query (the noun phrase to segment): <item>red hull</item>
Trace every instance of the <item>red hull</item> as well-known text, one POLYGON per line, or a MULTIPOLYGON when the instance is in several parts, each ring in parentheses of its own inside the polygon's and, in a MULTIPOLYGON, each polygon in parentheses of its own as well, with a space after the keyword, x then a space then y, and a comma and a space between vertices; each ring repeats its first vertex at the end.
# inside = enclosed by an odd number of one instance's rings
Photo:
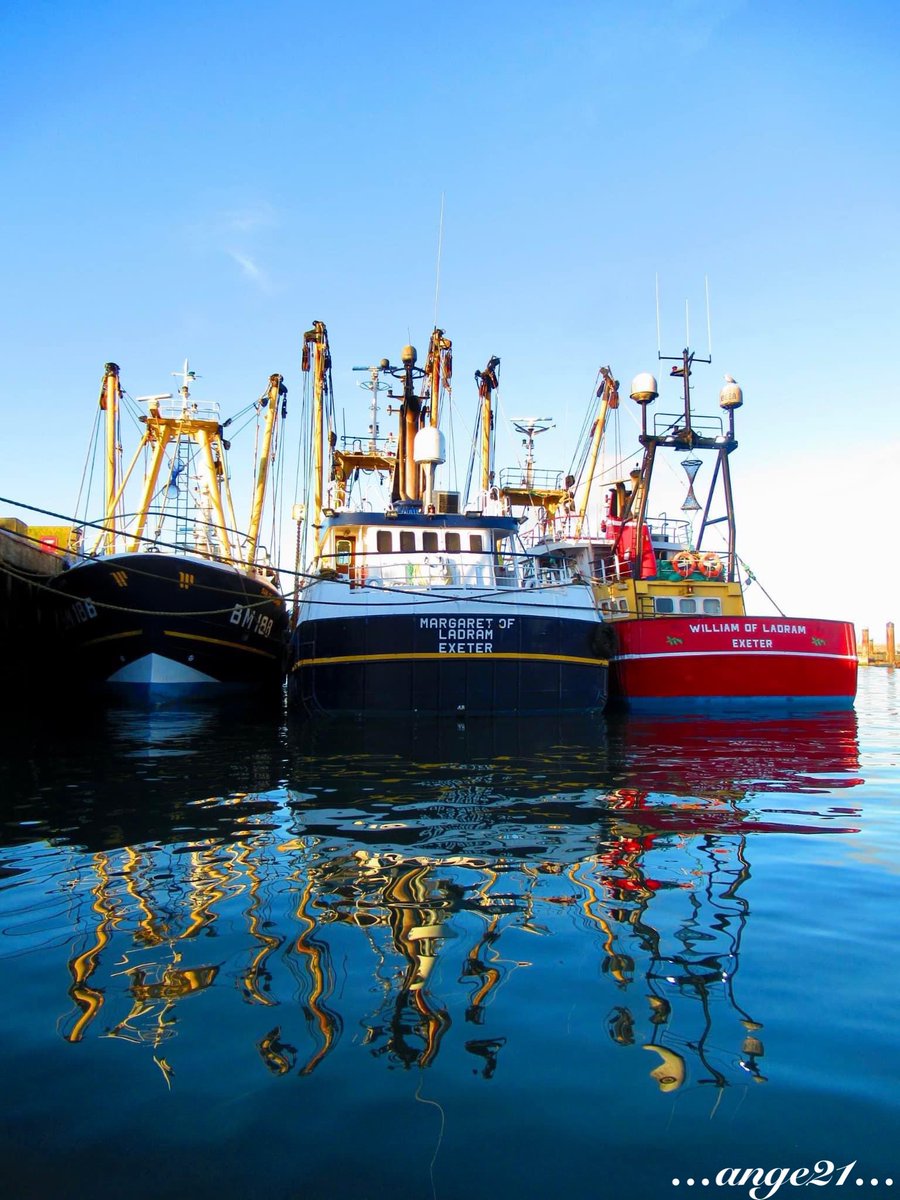
POLYGON ((743 705, 779 703, 813 705, 820 708, 850 708, 855 700, 858 663, 853 624, 819 619, 703 616, 622 620, 614 623, 618 647, 611 659, 610 696, 633 707, 694 705, 724 702, 743 705))

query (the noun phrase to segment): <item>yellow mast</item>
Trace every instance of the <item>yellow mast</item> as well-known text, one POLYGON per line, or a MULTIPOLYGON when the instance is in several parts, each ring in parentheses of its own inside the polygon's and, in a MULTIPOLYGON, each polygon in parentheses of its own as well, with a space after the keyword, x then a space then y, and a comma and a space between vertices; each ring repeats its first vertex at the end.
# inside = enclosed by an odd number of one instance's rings
POLYGON ((165 417, 151 409, 143 444, 153 445, 151 463, 146 475, 138 509, 137 523, 128 548, 132 552, 139 548, 147 522, 151 500, 156 488, 167 448, 184 437, 194 441, 201 451, 201 461, 215 518, 212 523, 218 539, 219 556, 235 562, 235 553, 228 533, 219 480, 219 469, 222 463, 217 420, 193 417, 184 413, 181 417, 165 417), (214 445, 218 450, 218 459, 214 453, 214 445))
POLYGON ((500 361, 498 357, 492 356, 483 372, 475 372, 482 406, 481 417, 481 473, 480 490, 482 495, 486 495, 493 483, 493 467, 491 450, 493 425, 492 393, 499 385, 496 371, 500 361))
POLYGON ((596 394, 601 401, 599 413, 593 428, 589 464, 574 535, 576 539, 582 537, 582 529, 592 488, 597 460, 607 421, 609 411, 618 407, 618 381, 612 377, 609 367, 602 367, 600 371, 604 381, 596 394))
POLYGON ((194 378, 193 372, 189 372, 186 365, 183 373, 184 381, 179 393, 181 400, 180 412, 161 412, 160 404, 172 398, 167 395, 150 397, 148 416, 140 418, 146 428, 138 453, 145 447, 152 447, 151 461, 146 473, 137 512, 137 520, 128 548, 132 552, 139 549, 150 512, 150 506, 157 487, 166 452, 171 445, 178 445, 182 438, 194 443, 200 451, 199 460, 213 517, 210 523, 215 533, 216 546, 206 546, 206 552, 215 557, 234 562, 240 561, 238 552, 232 543, 223 502, 223 490, 231 511, 230 491, 224 467, 224 447, 217 415, 201 415, 196 404, 190 404, 188 380, 194 378))
POLYGON ((452 344, 450 339, 444 336, 444 331, 436 327, 432 333, 426 363, 426 375, 428 376, 431 399, 429 407, 429 422, 432 427, 440 427, 440 402, 443 386, 450 390, 452 373, 452 344))
POLYGON ((324 495, 324 470, 323 459, 324 415, 323 406, 326 372, 330 365, 330 352, 326 327, 322 321, 314 321, 312 329, 304 334, 302 370, 307 372, 311 369, 309 347, 314 347, 312 367, 313 373, 313 436, 314 512, 313 523, 315 543, 314 552, 317 557, 321 547, 321 519, 324 495))
POLYGON ((269 379, 269 386, 264 403, 267 408, 262 447, 251 514, 246 556, 248 565, 254 565, 258 544, 261 518, 267 482, 272 443, 275 425, 279 414, 279 400, 287 396, 287 389, 280 374, 272 374, 269 379))
POLYGON ((106 362, 101 387, 100 406, 106 413, 106 445, 105 468, 106 499, 105 528, 105 552, 110 555, 116 552, 116 516, 118 505, 117 443, 120 389, 118 364, 106 362))
POLYGON ((191 434, 199 443, 202 453, 202 461, 205 467, 209 499, 212 504, 216 519, 212 523, 217 535, 219 554, 224 556, 228 561, 240 561, 240 555, 236 547, 232 546, 223 505, 219 471, 224 469, 218 432, 218 420, 192 423, 191 434), (218 452, 215 456, 212 449, 215 443, 218 452))
POLYGON ((147 520, 149 504, 155 489, 168 440, 164 433, 164 429, 159 418, 151 415, 148 419, 148 426, 141 445, 153 444, 153 452, 150 466, 145 475, 143 489, 138 509, 137 523, 128 548, 131 552, 136 551, 140 546, 147 520))

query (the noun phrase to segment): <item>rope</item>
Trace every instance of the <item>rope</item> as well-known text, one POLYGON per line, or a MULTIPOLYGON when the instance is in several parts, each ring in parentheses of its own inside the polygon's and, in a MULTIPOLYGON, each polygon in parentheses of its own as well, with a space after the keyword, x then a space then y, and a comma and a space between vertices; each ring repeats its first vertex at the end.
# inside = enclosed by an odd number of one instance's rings
POLYGON ((759 581, 749 566, 749 565, 735 553, 735 557, 742 568, 746 571, 748 579, 748 583, 756 583, 757 585, 781 617, 785 617, 785 613, 759 581))
MULTIPOLYGON (((80 521, 70 516, 0 496, 0 504, 7 504, 26 511, 35 513, 77 526, 106 531, 109 527, 109 522, 80 521)), ((163 540, 154 536, 141 535, 136 540, 148 544, 153 551, 162 548, 204 558, 198 552, 187 548, 182 544, 163 540)), ((204 560, 246 569, 246 565, 243 560, 224 555, 216 555, 204 560)), ((114 533, 135 540, 134 535, 114 526, 114 533)), ((233 534, 238 538, 245 539, 247 535, 237 530, 228 529, 229 533, 233 534)), ((57 557, 66 557, 66 551, 54 551, 57 557)), ((93 560, 94 555, 81 556, 87 561, 93 560)))
MULTIPOLYGON (((465 590, 467 594, 458 594, 465 589, 465 585, 455 585, 452 600, 470 603, 474 603, 491 598, 510 598, 511 603, 522 594, 519 588, 465 590)), ((442 590, 441 594, 424 596, 422 588, 407 588, 400 586, 377 586, 371 582, 367 585, 370 590, 399 595, 416 596, 424 602, 438 604, 447 603, 446 591, 442 590)), ((71 521, 70 517, 0 496, 0 504, 8 504, 27 511, 40 513, 60 521, 71 521)), ((277 574, 312 583, 322 578, 319 572, 295 570, 278 566, 273 569, 277 574)), ((551 592, 571 585, 564 582, 540 584, 528 589, 529 595, 539 592, 551 592)), ((199 559, 203 562, 212 562, 241 567, 240 561, 223 557, 213 559, 199 559)), ((148 537, 139 540, 151 542, 155 547, 162 546, 182 552, 184 548, 172 543, 157 542, 148 537)), ((129 566, 128 570, 154 578, 164 578, 152 572, 129 566)), ((139 613, 147 610, 130 610, 126 606, 102 605, 120 611, 131 611, 139 613)), ((197 587, 210 591, 221 590, 212 585, 198 583, 197 587)), ((343 601, 316 601, 325 606, 339 606, 343 601)), ((330 580, 350 588, 350 581, 342 578, 330 580)), ((98 522, 82 522, 95 528, 103 528, 98 522)), ((216 609, 209 612, 218 613, 230 610, 216 609)), ((65 556, 60 552, 56 552, 55 557, 60 558, 65 556)), ((54 587, 49 589, 58 595, 58 589, 54 587)), ((85 562, 103 560, 86 558, 85 562)), ((555 607, 548 603, 547 607, 555 607)), ((0 569, 5 569, 1 563, 0 569)))
MULTIPOLYGON (((8 564, 0 562, 0 573, 39 590, 50 593, 58 597, 64 597, 74 600, 90 599, 90 603, 95 607, 119 613, 127 613, 132 615, 173 617, 186 616, 210 616, 223 615, 233 611, 233 605, 222 608, 204 610, 192 609, 187 612, 183 609, 168 611, 154 608, 150 610, 121 605, 62 592, 51 583, 41 582, 40 578, 25 574, 21 574, 8 564)), ((241 601, 242 607, 248 609, 265 606, 272 602, 272 596, 264 596, 257 600, 249 598, 241 601)), ((59 579, 60 575, 49 578, 59 579)), ((205 590, 218 590, 213 587, 205 590)), ((194 585, 201 588, 206 585, 194 585)))
POLYGON ((421 1091, 423 1080, 421 1074, 414 1097, 417 1102, 427 1105, 431 1105, 437 1108, 441 1115, 440 1128, 434 1152, 429 1165, 429 1172, 433 1198, 436 1200, 436 1190, 434 1176, 434 1167, 441 1148, 444 1133, 446 1118, 443 1107, 436 1101, 422 1096, 421 1091))

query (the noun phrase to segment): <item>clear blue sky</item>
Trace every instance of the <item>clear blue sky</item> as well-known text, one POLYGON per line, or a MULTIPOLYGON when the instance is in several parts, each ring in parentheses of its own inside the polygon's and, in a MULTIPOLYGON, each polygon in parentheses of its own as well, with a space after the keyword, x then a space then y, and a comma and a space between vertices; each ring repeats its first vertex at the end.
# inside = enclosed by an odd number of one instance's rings
MULTIPOLYGON (((797 615, 841 616, 878 631, 900 615, 896 554, 886 549, 899 506, 900 424, 894 353, 899 325, 900 17, 893 3, 710 2, 407 3, 163 2, 139 5, 6 0, 0 56, 3 259, 1 496, 72 512, 104 362, 113 358, 133 395, 166 390, 185 356, 203 376, 203 393, 231 412, 261 393, 271 371, 283 373, 299 413, 301 336, 314 318, 330 327, 338 404, 364 405, 350 366, 396 355, 410 337, 423 353, 434 318, 439 214, 445 198, 438 319, 454 342, 456 403, 466 417, 475 407, 474 370, 498 354, 504 412, 555 416, 541 464, 565 467, 601 362, 626 384, 639 369, 657 369, 655 281, 659 277, 663 352, 680 352, 689 303, 692 343, 706 353, 705 277, 710 282, 713 364, 695 379, 713 407, 725 371, 745 388, 734 467, 741 553, 781 607, 797 615)), ((511 435, 500 466, 519 449, 511 435)))

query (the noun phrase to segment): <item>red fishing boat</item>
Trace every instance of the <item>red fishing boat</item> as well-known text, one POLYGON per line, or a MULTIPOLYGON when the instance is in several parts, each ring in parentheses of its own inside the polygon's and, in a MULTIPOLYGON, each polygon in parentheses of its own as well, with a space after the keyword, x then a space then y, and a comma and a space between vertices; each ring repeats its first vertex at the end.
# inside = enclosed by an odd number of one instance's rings
MULTIPOLYGON (((729 459, 736 446, 734 420, 743 398, 739 385, 728 375, 719 397, 720 412, 712 417, 692 412, 690 378, 694 362, 709 362, 684 349, 670 373, 682 381, 683 403, 677 413, 649 413, 659 393, 656 379, 649 373, 636 376, 630 397, 640 406, 642 461, 627 480, 615 481, 608 490, 598 530, 590 530, 588 506, 599 451, 610 414, 619 407, 618 385, 607 367, 597 394, 600 404, 579 473, 575 466, 561 486, 531 489, 528 501, 541 514, 533 527, 532 549, 543 567, 564 559, 590 577, 601 613, 615 632, 615 646, 610 656, 609 698, 635 709, 710 707, 781 706, 839 710, 853 707, 858 667, 854 627, 850 622, 785 615, 763 616, 747 613, 736 549, 735 517, 729 459), (695 536, 691 520, 648 515, 656 461, 664 449, 679 453, 689 482, 684 511, 703 513, 695 536), (693 485, 705 454, 713 459, 712 477, 704 505, 697 500, 693 485), (707 548, 715 526, 725 531, 718 549, 707 548)), ((507 489, 507 500, 523 502, 514 490, 507 489)))

